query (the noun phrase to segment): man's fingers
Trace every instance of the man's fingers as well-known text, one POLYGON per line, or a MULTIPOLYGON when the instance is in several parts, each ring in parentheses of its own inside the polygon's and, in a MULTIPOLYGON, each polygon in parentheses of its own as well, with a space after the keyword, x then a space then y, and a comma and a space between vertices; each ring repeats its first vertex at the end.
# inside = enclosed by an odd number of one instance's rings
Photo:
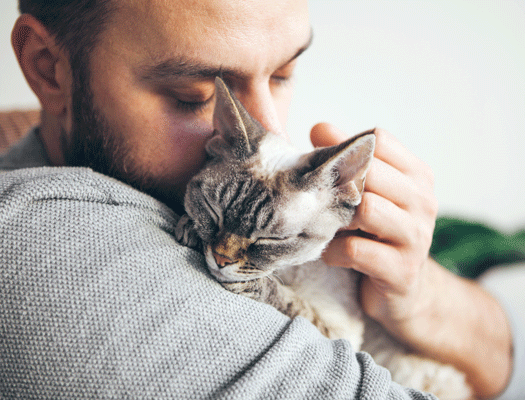
MULTIPOLYGON (((434 176, 430 167, 407 149, 390 133, 380 128, 375 128, 374 132, 376 136, 376 148, 373 156, 412 178, 416 181, 433 190, 434 180, 434 176)), ((310 136, 312 143, 315 147, 324 147, 338 144, 347 139, 349 136, 329 123, 318 123, 312 128, 310 136)))
POLYGON ((376 140, 376 147, 374 156, 395 168, 401 172, 412 177, 416 180, 432 187, 434 183, 434 177, 431 168, 407 149, 390 133, 380 128, 375 128, 376 140))
POLYGON ((347 229, 354 230, 358 229, 373 236, 380 241, 396 245, 404 245, 411 244, 416 228, 413 224, 413 219, 409 216, 408 212, 400 208, 391 202, 380 196, 369 192, 365 192, 361 203, 357 209, 354 217, 347 229))
POLYGON ((405 270, 400 268, 395 268, 402 262, 398 251, 392 246, 363 237, 357 236, 343 236, 341 237, 336 237, 329 245, 323 254, 323 259, 328 265, 355 269, 375 280, 382 281, 389 290, 402 291, 405 284, 403 274, 405 270))
POLYGON ((383 161, 378 159, 374 159, 367 174, 365 184, 365 191, 374 193, 389 200, 399 207, 407 211, 421 215, 430 215, 433 219, 437 213, 438 204, 433 191, 428 185, 420 184, 410 177, 403 174, 399 171, 383 161))
POLYGON ((382 196, 389 200, 399 207, 406 210, 412 209, 414 197, 418 196, 419 192, 418 188, 411 179, 399 171, 383 161, 378 159, 374 159, 366 176, 365 185, 365 191, 373 193, 382 196))
MULTIPOLYGON (((377 127, 374 131, 376 135, 376 148, 374 156, 404 173, 411 171, 421 162, 417 157, 410 152, 392 135, 388 132, 377 127)), ((324 147, 338 144, 347 139, 349 136, 331 124, 327 123, 317 123, 311 130, 310 138, 314 147, 324 147)))
MULTIPOLYGON (((375 157, 367 176, 362 200, 351 223, 333 239, 323 254, 324 260, 330 265, 353 268, 368 276, 374 284, 384 288, 385 292, 403 293, 419 275, 419 269, 428 255, 437 208, 437 203, 433 194, 433 176, 430 168, 409 151, 389 133, 380 129, 375 129, 376 139, 375 157)), ((347 138, 345 134, 330 124, 323 123, 312 127, 311 139, 314 146, 328 146, 337 144, 347 138)))

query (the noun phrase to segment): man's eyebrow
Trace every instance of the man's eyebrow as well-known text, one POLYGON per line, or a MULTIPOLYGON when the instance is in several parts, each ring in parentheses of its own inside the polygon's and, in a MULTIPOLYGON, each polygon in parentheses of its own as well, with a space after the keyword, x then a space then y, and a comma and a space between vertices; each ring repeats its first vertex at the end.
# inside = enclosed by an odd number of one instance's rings
POLYGON ((139 75, 141 80, 146 81, 164 81, 173 79, 186 77, 193 78, 213 78, 216 76, 220 76, 228 71, 220 67, 215 67, 200 63, 180 58, 171 58, 153 66, 143 67, 139 69, 139 75))
MULTIPOLYGON (((161 82, 181 78, 211 79, 217 76, 245 76, 246 74, 241 70, 228 69, 221 66, 212 66, 202 63, 186 59, 182 58, 170 58, 156 65, 139 68, 138 73, 139 79, 143 81, 161 82)), ((283 64, 283 66, 291 62, 301 55, 311 45, 313 37, 313 33, 310 29, 310 34, 306 43, 300 48, 296 52, 290 59, 283 64)))
POLYGON ((297 58, 305 51, 311 46, 313 39, 313 29, 311 28, 307 42, 300 48, 298 50, 294 55, 295 56, 291 57, 285 64, 282 65, 286 65, 288 64, 297 58))

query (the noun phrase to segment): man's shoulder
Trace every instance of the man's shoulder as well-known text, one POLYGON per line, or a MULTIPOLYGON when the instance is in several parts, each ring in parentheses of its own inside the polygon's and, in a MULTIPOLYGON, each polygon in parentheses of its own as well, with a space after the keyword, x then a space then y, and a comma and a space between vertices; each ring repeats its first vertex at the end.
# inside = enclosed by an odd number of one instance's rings
POLYGON ((52 253, 58 255, 65 250, 76 253, 67 262, 74 262, 80 259, 86 263, 96 263, 101 259, 123 260, 122 253, 136 254, 136 246, 153 251, 160 244, 167 247, 183 248, 174 241, 174 230, 179 218, 174 212, 161 202, 123 183, 95 172, 88 168, 54 167, 22 169, 0 173, 0 231, 3 236, 4 252, 9 245, 18 251, 11 253, 13 262, 22 260, 25 256, 22 247, 33 254, 52 253))
MULTIPOLYGON (((84 290, 89 287, 93 290, 102 290, 108 295, 116 291, 140 290, 136 287, 152 286, 154 281, 159 280, 154 287, 167 288, 173 297, 176 291, 186 292, 206 287, 205 293, 214 293, 208 288, 218 286, 207 273, 202 255, 176 242, 174 233, 179 216, 161 202, 127 185, 86 168, 46 167, 25 169, 0 173, 0 258, 4 263, 6 276, 19 273, 28 275, 18 284, 23 288, 29 282, 44 282, 52 288, 56 285, 84 290), (65 279, 69 282, 58 282, 65 279)), ((43 296, 50 288, 37 292, 43 296)), ((15 284, 10 278, 5 284, 15 284)))
POLYGON ((0 202, 5 202, 8 197, 28 197, 33 201, 54 200, 69 200, 89 202, 94 202, 111 205, 126 204, 161 212, 165 214, 174 214, 164 204, 120 181, 96 172, 89 168, 83 167, 38 167, 34 168, 24 168, 0 172, 0 202))

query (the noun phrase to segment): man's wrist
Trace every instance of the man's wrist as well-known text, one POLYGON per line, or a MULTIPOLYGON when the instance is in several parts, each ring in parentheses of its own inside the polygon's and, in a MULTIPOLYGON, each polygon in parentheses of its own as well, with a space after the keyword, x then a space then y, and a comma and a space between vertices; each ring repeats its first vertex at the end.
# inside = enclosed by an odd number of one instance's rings
POLYGON ((421 294, 430 296, 422 302, 429 308, 420 310, 411 321, 405 321, 404 333, 411 329, 407 344, 426 356, 453 365, 464 372, 476 395, 481 398, 491 398, 502 392, 505 388, 512 370, 512 341, 510 329, 505 312, 497 300, 476 283, 456 276, 429 258, 427 262, 427 291, 421 294))

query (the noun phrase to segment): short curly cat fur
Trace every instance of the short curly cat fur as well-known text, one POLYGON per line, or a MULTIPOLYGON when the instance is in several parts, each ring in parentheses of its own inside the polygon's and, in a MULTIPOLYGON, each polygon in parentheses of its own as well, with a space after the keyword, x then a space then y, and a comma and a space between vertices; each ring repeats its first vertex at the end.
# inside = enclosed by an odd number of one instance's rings
POLYGON ((181 243, 203 250, 210 273, 228 290, 271 305, 291 318, 299 316, 309 319, 326 337, 348 339, 356 351, 363 350, 369 352, 377 363, 389 369, 395 381, 405 386, 434 393, 441 399, 468 399, 472 394, 463 374, 452 367, 414 354, 390 337, 382 327, 364 315, 357 300, 358 273, 348 269, 329 267, 318 258, 338 230, 349 224, 361 199, 367 171, 373 157, 375 142, 374 131, 367 131, 335 146, 315 150, 307 154, 300 154, 279 136, 269 133, 252 118, 221 79, 216 78, 215 134, 206 145, 208 159, 205 166, 189 183, 185 197, 186 215, 181 218, 177 228, 177 238, 181 243))

